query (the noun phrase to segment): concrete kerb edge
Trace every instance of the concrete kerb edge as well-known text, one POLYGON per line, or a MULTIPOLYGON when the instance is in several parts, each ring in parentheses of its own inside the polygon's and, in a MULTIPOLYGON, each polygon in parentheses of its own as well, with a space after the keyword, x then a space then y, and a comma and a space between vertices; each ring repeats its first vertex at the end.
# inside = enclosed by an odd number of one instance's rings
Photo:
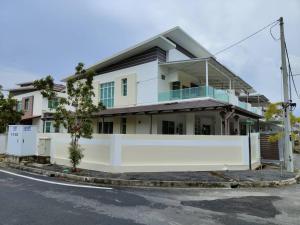
POLYGON ((136 187, 159 187, 190 188, 255 188, 259 187, 263 188, 268 187, 277 187, 290 185, 295 184, 300 180, 300 174, 298 174, 293 178, 283 180, 267 181, 244 181, 222 182, 213 182, 191 181, 167 181, 145 180, 129 180, 110 178, 103 178, 83 176, 52 171, 46 170, 39 168, 24 166, 19 164, 5 163, 6 164, 0 163, 0 167, 7 167, 37 174, 44 175, 49 177, 53 177, 64 178, 76 182, 87 183, 98 186, 113 186, 136 187))

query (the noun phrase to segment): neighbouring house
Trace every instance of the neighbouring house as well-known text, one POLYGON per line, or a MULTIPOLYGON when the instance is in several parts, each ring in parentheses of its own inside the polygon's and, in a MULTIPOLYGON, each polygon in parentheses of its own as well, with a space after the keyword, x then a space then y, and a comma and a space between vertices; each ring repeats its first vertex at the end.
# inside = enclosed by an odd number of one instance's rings
POLYGON ((50 100, 42 96, 41 91, 36 89, 33 85, 33 81, 27 82, 17 84, 18 87, 8 90, 10 94, 12 94, 14 98, 18 101, 17 110, 22 111, 24 115, 22 117, 20 124, 27 125, 34 125, 38 127, 38 133, 47 133, 64 132, 64 128, 57 129, 54 127, 54 123, 52 115, 55 110, 58 102, 58 98, 62 97, 66 97, 65 85, 59 84, 54 84, 54 90, 57 94, 57 98, 50 100))
MULTIPOLYGON (((93 83, 96 95, 94 99, 95 104, 101 102, 106 106, 106 110, 99 111, 95 116, 95 133, 118 134, 168 134, 191 135, 232 135, 247 134, 250 119, 254 124, 251 129, 258 131, 259 119, 263 117, 262 104, 252 104, 244 98, 245 94, 252 96, 255 92, 253 87, 217 60, 214 56, 179 27, 171 29, 103 60, 90 67, 96 72, 93 83)), ((262 102, 269 101, 264 96, 260 98, 262 102)))

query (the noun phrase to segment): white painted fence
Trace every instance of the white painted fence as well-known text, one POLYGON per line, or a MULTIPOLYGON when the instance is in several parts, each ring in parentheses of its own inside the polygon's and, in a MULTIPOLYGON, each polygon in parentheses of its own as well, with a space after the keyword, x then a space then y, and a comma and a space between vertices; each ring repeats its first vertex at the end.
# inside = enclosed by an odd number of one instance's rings
MULTIPOLYGON (((171 135, 162 135, 116 134, 106 135, 94 134, 92 139, 81 139, 80 143, 84 149, 84 157, 79 167, 94 170, 112 172, 144 172, 167 171, 194 171, 217 170, 245 170, 249 168, 249 147, 248 136, 233 136, 171 135)), ((50 150, 51 162, 63 165, 70 165, 68 157, 68 147, 70 142, 70 138, 69 134, 58 134, 53 133, 49 134, 40 134, 39 136, 44 138, 46 137, 50 139, 50 150)), ((254 167, 260 164, 259 134, 251 134, 251 141, 252 155, 251 153, 252 165, 254 167)))

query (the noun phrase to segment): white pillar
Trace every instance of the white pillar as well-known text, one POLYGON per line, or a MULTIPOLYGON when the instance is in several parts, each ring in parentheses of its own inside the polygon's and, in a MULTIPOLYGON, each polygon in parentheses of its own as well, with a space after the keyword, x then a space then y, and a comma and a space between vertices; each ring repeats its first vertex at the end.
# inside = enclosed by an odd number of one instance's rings
POLYGON ((113 166, 120 166, 122 162, 122 143, 122 135, 118 134, 111 134, 110 137, 110 147, 109 145, 110 153, 110 165, 113 166))
POLYGON ((206 70, 205 70, 206 72, 205 76, 206 74, 206 79, 205 77, 206 81, 205 79, 206 83, 206 97, 208 97, 208 85, 209 87, 208 78, 208 60, 206 60, 205 63, 206 70))
POLYGON ((195 123, 195 114, 193 113, 187 113, 186 116, 186 134, 189 135, 194 135, 195 123))

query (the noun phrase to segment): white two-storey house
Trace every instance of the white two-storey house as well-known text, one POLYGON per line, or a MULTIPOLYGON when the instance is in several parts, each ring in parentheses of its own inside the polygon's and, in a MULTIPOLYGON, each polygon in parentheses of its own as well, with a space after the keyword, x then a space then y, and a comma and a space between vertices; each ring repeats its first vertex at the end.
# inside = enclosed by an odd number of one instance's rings
POLYGON ((12 94, 14 99, 18 101, 17 109, 23 112, 22 121, 21 119, 21 124, 28 125, 33 125, 38 126, 38 132, 51 133, 65 132, 64 128, 57 129, 54 127, 53 114, 58 104, 58 98, 66 97, 66 89, 64 85, 60 84, 54 84, 54 90, 57 94, 57 98, 50 100, 42 96, 41 91, 33 86, 33 81, 30 82, 20 83, 15 88, 8 90, 10 94, 12 94))
MULTIPOLYGON (((253 106, 242 97, 256 92, 252 86, 219 62, 213 55, 179 27, 171 29, 99 62, 89 68, 96 72, 93 83, 96 95, 94 99, 95 104, 102 102, 107 108, 95 114, 95 133, 147 134, 229 135, 246 134, 250 119, 255 122, 251 129, 257 129, 258 121, 262 116, 262 109, 259 105, 253 106)), ((65 81, 77 75, 75 75, 64 79, 65 81)))

